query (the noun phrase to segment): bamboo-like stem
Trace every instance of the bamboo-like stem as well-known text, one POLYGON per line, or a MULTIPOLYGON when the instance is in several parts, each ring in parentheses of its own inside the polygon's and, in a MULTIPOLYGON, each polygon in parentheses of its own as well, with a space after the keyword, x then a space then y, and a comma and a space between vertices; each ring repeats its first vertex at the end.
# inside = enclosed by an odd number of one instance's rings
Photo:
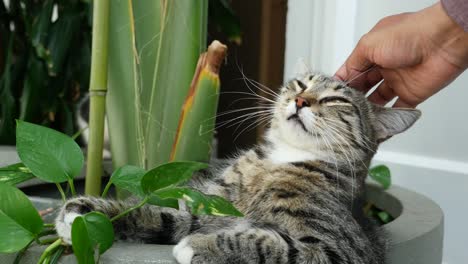
POLYGON ((109 0, 100 0, 98 1, 93 1, 93 18, 91 72, 90 81, 90 104, 89 139, 87 157, 87 166, 85 188, 85 194, 96 196, 100 195, 101 183, 101 179, 103 168, 102 162, 104 134, 105 106, 105 101, 107 89, 107 70, 108 48, 109 9, 109 0))

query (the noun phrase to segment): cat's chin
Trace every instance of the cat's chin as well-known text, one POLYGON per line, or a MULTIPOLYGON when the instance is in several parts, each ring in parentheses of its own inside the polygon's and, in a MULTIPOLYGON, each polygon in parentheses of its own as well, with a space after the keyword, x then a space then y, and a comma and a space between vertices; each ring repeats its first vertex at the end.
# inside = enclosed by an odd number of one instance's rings
POLYGON ((310 133, 304 131, 295 124, 283 124, 285 127, 278 129, 268 130, 266 134, 266 139, 269 143, 270 147, 270 151, 267 158, 276 163, 286 163, 304 161, 310 161, 319 160, 323 155, 323 153, 318 153, 318 149, 314 142, 317 142, 310 133), (291 129, 292 125, 296 127, 296 129, 291 129))
POLYGON ((303 130, 304 132, 309 133, 309 132, 301 118, 298 114, 293 114, 289 116, 286 121, 294 126, 294 128, 298 128, 303 130))

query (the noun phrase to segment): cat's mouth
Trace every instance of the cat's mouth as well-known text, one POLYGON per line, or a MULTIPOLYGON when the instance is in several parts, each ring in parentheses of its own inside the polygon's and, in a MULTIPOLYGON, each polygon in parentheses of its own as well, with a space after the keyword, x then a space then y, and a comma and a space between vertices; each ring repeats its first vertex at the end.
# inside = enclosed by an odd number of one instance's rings
POLYGON ((295 113, 291 115, 287 118, 288 121, 292 121, 298 123, 302 128, 305 132, 309 132, 305 126, 299 115, 296 113, 295 113))

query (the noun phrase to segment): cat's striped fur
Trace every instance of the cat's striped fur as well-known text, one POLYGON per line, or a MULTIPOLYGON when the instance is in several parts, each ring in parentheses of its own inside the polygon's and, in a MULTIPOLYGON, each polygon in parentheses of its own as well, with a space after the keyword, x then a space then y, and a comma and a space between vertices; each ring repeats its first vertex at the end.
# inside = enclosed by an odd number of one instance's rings
MULTIPOLYGON (((370 161, 376 150, 379 142, 406 129, 414 123, 420 115, 419 111, 410 109, 388 109, 370 104, 361 93, 348 87, 343 83, 319 74, 307 74, 290 82, 278 94, 272 109, 271 123, 263 143, 205 172, 195 176, 190 185, 206 193, 221 195, 233 202, 238 209, 245 214, 245 218, 205 216, 194 216, 185 211, 146 206, 115 222, 116 236, 120 239, 156 243, 177 244, 173 253, 180 263, 299 263, 324 264, 347 263, 351 264, 384 263, 386 247, 386 240, 377 227, 363 215, 361 202, 364 182, 370 161)), ((80 197, 67 202, 57 219, 56 226, 59 233, 66 241, 70 241, 70 225, 76 216, 92 210, 100 211, 112 217, 132 205, 132 201, 117 201, 86 197, 80 197)))

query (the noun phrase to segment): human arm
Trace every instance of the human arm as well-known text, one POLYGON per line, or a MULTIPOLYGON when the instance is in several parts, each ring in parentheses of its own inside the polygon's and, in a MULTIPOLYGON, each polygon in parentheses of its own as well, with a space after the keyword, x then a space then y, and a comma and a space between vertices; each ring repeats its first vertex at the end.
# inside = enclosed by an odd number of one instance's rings
POLYGON ((378 22, 370 32, 363 36, 352 53, 335 75, 336 77, 345 81, 350 80, 361 74, 361 76, 352 81, 350 85, 365 92, 381 81, 384 80, 369 98, 373 103, 384 104, 398 96, 395 106, 404 107, 414 107, 442 89, 462 73, 468 66, 468 35, 458 23, 449 16, 440 2, 423 10, 413 13, 406 13, 387 17, 378 22), (362 73, 374 65, 377 65, 374 69, 366 73, 362 73))

